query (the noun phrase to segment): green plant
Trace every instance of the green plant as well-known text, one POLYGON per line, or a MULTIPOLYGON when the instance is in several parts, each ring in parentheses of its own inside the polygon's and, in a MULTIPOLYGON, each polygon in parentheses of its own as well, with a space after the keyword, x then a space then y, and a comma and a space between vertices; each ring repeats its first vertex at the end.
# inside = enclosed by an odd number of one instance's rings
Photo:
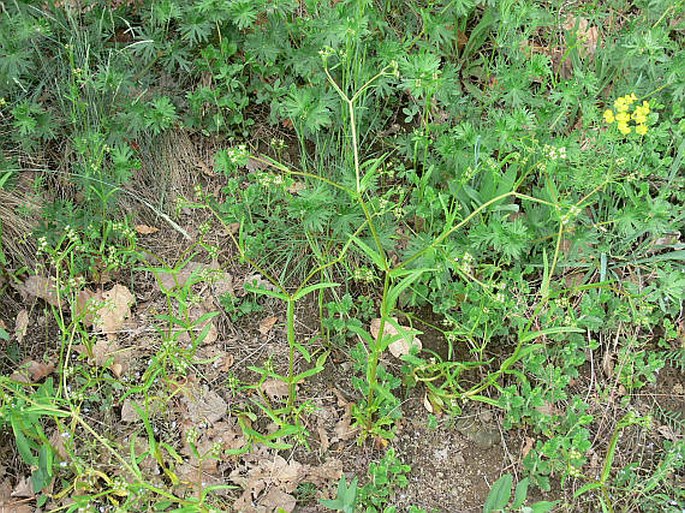
POLYGON ((575 498, 594 490, 598 490, 600 497, 600 503, 604 509, 610 512, 615 511, 613 503, 608 489, 610 475, 616 452, 619 437, 622 431, 633 425, 639 425, 645 427, 649 427, 652 422, 652 417, 638 417, 633 412, 629 412, 616 424, 605 455, 604 464, 600 475, 598 479, 590 481, 575 492, 575 498))
POLYGON ((526 506, 529 482, 527 477, 517 483, 512 499, 512 491, 513 479, 511 474, 504 474, 493 484, 487 498, 483 508, 483 513, 511 512, 532 513, 545 513, 553 510, 557 503, 556 502, 540 501, 526 506))
MULTIPOLYGON (((338 486, 336 499, 330 500, 320 500, 321 504, 327 508, 345 513, 353 513, 358 510, 367 513, 393 513, 397 511, 397 507, 392 505, 392 501, 397 491, 406 487, 408 483, 407 476, 411 469, 408 465, 403 464, 393 448, 389 448, 380 460, 369 465, 368 474, 368 481, 363 487, 358 487, 356 476, 348 485, 345 475, 341 476, 338 486)), ((419 513, 423 510, 412 505, 408 510, 419 513)))
POLYGON ((320 500, 320 503, 327 508, 344 513, 354 513, 355 509, 358 488, 357 487, 357 478, 355 477, 348 486, 345 475, 342 475, 338 484, 336 499, 331 500, 325 499, 320 500))

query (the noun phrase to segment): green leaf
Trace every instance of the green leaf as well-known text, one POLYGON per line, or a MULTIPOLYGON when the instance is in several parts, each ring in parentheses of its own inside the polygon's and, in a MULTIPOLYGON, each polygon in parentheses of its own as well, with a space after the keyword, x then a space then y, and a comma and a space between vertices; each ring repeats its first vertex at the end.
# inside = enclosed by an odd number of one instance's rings
POLYGON ((520 335, 520 339, 524 344, 535 339, 542 336, 546 336, 554 334, 567 333, 584 333, 584 330, 579 328, 569 327, 553 327, 520 335))
POLYGON ((556 501, 541 501, 531 505, 531 513, 547 513, 553 510, 557 503, 556 501))
POLYGON ((588 483, 587 483, 578 489, 574 494, 574 498, 577 498, 586 493, 593 490, 600 488, 602 485, 600 482, 596 481, 588 483))
POLYGON ((384 270, 386 269, 386 264, 385 260, 378 251, 373 249, 357 237, 353 235, 349 237, 362 251, 379 269, 384 270))
POLYGON ((284 301, 288 301, 289 297, 281 292, 268 289, 264 288, 257 287, 249 283, 245 283, 244 287, 247 291, 258 295, 262 295, 276 298, 284 301))
POLYGON ((357 477, 353 479, 348 487, 344 473, 339 480, 336 498, 332 500, 322 499, 321 498, 320 503, 327 508, 344 513, 354 513, 357 493, 357 477))
POLYGON ((360 186, 361 188, 361 192, 364 192, 370 188, 373 183, 375 178, 377 175, 377 171, 389 154, 385 153, 379 157, 370 160, 363 163, 362 165, 364 174, 361 180, 360 186))
POLYGON ((375 342, 373 338, 369 332, 362 328, 358 326, 352 325, 347 326, 350 331, 359 336, 364 340, 369 347, 373 346, 375 342))
POLYGON ((517 484, 514 495, 514 499, 512 504, 512 508, 518 508, 524 505, 527 497, 527 493, 529 484, 529 478, 525 478, 517 484))
POLYGON ((305 379, 318 373, 324 370, 324 366, 328 353, 326 352, 321 355, 317 358, 316 365, 312 368, 305 371, 293 377, 293 383, 298 383, 305 380, 305 379))
POLYGON ((511 494, 513 479, 511 474, 503 474, 493 485, 487 498, 483 509, 483 513, 492 513, 503 510, 507 505, 511 496, 511 494))
POLYGON ((25 464, 32 466, 37 466, 38 460, 36 456, 33 453, 30 440, 27 438, 19 427, 15 425, 14 419, 12 419, 12 426, 14 433, 16 446, 25 464))
POLYGON ((323 289, 327 288, 331 288, 339 286, 339 283, 329 282, 322 282, 317 284, 311 285, 297 291, 295 293, 292 297, 292 301, 297 301, 302 298, 314 291, 323 289))
POLYGON ((396 307, 400 294, 410 286, 425 272, 429 271, 431 269, 419 269, 408 271, 401 270, 401 273, 392 272, 390 276, 396 275, 407 274, 399 283, 391 286, 388 292, 387 304, 388 306, 388 314, 396 307))

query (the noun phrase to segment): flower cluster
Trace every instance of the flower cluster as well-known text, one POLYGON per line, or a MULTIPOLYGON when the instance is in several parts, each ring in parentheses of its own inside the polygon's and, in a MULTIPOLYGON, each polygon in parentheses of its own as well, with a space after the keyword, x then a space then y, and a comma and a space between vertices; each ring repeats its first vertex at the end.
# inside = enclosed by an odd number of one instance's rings
POLYGON ((648 101, 643 101, 641 105, 636 105, 631 114, 631 107, 637 100, 637 96, 633 93, 620 97, 615 100, 614 105, 615 112, 611 109, 607 109, 604 113, 604 118, 606 122, 610 124, 616 122, 618 130, 625 135, 629 134, 634 127, 636 133, 640 135, 644 135, 648 132, 647 117, 650 112, 650 105, 648 101), (634 125, 629 124, 632 119, 634 125))

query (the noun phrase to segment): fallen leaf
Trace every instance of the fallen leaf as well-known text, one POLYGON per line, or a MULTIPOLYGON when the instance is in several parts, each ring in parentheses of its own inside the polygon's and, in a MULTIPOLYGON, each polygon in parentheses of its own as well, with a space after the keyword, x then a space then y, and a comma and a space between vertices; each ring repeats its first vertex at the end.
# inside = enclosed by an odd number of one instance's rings
POLYGON ((233 277, 231 274, 223 271, 218 271, 214 277, 213 275, 212 286, 212 290, 215 296, 219 297, 223 296, 227 294, 234 295, 233 277))
POLYGON ((102 301, 102 293, 97 293, 87 288, 82 290, 77 294, 76 303, 74 310, 75 317, 83 322, 85 326, 91 326, 95 318, 98 307, 98 301, 102 301))
POLYGON ((612 378, 614 374, 613 352, 607 350, 604 354, 602 360, 602 368, 604 373, 607 378, 612 378))
POLYGON ((555 403, 549 402, 544 402, 543 404, 535 408, 538 412, 544 415, 551 416, 555 415, 558 413, 557 409, 554 404, 555 403))
POLYGON ((532 449, 534 445, 535 441, 532 437, 525 437, 525 442, 521 450, 521 455, 522 459, 525 458, 532 449))
POLYGON ((591 25, 587 19, 581 17, 575 18, 570 14, 566 19, 564 27, 567 31, 575 30, 575 35, 580 45, 579 47, 581 56, 586 56, 591 58, 595 55, 598 43, 598 38, 599 34, 597 26, 591 25))
POLYGON ((98 310, 98 314, 94 324, 102 332, 108 335, 109 338, 115 338, 117 333, 123 326, 125 320, 129 317, 131 312, 130 308, 136 299, 131 293, 128 288, 122 285, 116 284, 108 291, 102 294, 103 305, 98 310))
POLYGON ((320 453, 326 453, 330 446, 330 440, 326 431, 323 426, 317 426, 316 429, 320 441, 321 447, 320 453))
POLYGON ((211 459, 194 463, 183 462, 175 467, 175 473, 185 487, 192 488, 198 492, 209 486, 218 486, 224 484, 220 476, 215 475, 215 470, 210 469, 213 463, 215 468, 218 461, 211 459))
POLYGON ((52 373, 55 367, 53 363, 38 362, 33 359, 22 364, 10 377, 12 380, 26 384, 35 383, 43 379, 52 373))
POLYGON ((261 390, 265 393, 270 400, 275 401, 281 400, 289 396, 289 389, 287 384, 280 380, 274 379, 270 379, 261 384, 261 390))
POLYGON ((334 435, 331 441, 332 443, 340 441, 346 441, 357 435, 358 428, 352 426, 353 421, 352 418, 352 404, 345 405, 345 412, 341 418, 336 424, 333 430, 334 435))
POLYGON ((423 405, 426 410, 430 413, 434 413, 434 408, 431 402, 428 397, 428 394, 424 394, 423 401, 423 405))
POLYGON ((56 285, 54 279, 37 275, 33 275, 28 277, 20 287, 20 291, 24 293, 44 300, 49 304, 53 306, 60 306, 60 303, 56 285))
POLYGON ((17 342, 21 344, 27 332, 29 320, 28 312, 25 308, 18 313, 16 318, 15 325, 14 335, 17 342))
POLYGON ((306 186, 303 182, 299 181, 294 181, 292 185, 291 185, 287 188, 288 192, 294 195, 306 190, 306 186))
MULTIPOLYGON (((122 405, 121 412, 121 421, 128 423, 136 422, 141 419, 140 416, 134 407, 134 405, 141 409, 143 411, 145 411, 145 407, 141 403, 130 398, 127 398, 122 405)), ((148 407, 147 416, 151 417, 161 412, 163 406, 157 401, 148 401, 148 407)))
POLYGON ((662 425, 657 428, 657 432, 663 437, 667 440, 672 441, 670 442, 675 442, 681 438, 681 435, 678 435, 670 426, 666 425, 662 425))
POLYGON ((131 349, 122 350, 118 342, 114 339, 100 339, 94 344, 89 354, 85 348, 79 349, 79 352, 87 354, 95 365, 108 368, 116 378, 119 378, 128 371, 130 365, 129 361, 131 352, 131 349))
POLYGON ((245 167, 250 172, 265 170, 269 168, 269 164, 267 162, 253 158, 249 158, 245 167))
POLYGON ((208 387, 190 386, 182 389, 182 400, 187 412, 187 417, 197 423, 202 422, 215 423, 224 416, 228 408, 226 401, 214 391, 208 389, 208 387))
POLYGON ((16 501, 4 502, 0 501, 0 513, 34 513, 35 509, 28 504, 25 499, 21 501, 16 501))
POLYGON ((229 451, 236 451, 245 447, 248 443, 243 433, 242 429, 234 418, 226 421, 219 421, 207 430, 207 436, 213 443, 217 442, 221 443, 222 449, 229 451))
POLYGON ((159 231, 159 228, 141 224, 135 226, 135 230, 138 234, 143 235, 148 235, 153 234, 159 231))
POLYGON ((186 286, 186 284, 192 285, 201 282, 205 273, 211 269, 207 265, 190 261, 182 269, 166 271, 154 271, 163 291, 168 291, 186 286))
POLYGON ((235 291, 236 297, 242 297, 247 294, 247 290, 243 287, 247 284, 257 288, 274 291, 277 290, 277 287, 267 280, 263 278, 261 274, 256 273, 245 276, 243 282, 243 286, 236 290, 235 291))
MULTIPOLYGON (((389 337, 396 337, 400 335, 404 335, 399 338, 388 345, 388 349, 392 355, 398 358, 410 353, 415 347, 418 352, 422 349, 422 343, 417 337, 413 337, 411 344, 407 339, 411 336, 407 333, 402 334, 392 323, 386 321, 384 325, 383 333, 383 338, 389 337)), ((371 335, 377 340, 380 330, 381 318, 376 318, 371 321, 370 328, 371 335)), ((397 324, 397 319, 393 317, 392 319, 397 324)), ((410 329, 401 326, 401 328, 409 330, 410 329)))
POLYGON ((21 479, 16 485, 11 493, 11 497, 26 498, 31 498, 35 497, 35 495, 31 481, 31 478, 28 476, 21 479))
POLYGON ((269 511, 278 512, 278 513, 282 510, 288 513, 292 513, 296 505, 296 500, 293 496, 282 491, 278 488, 272 487, 260 501, 260 505, 264 507, 269 511))
POLYGON ((262 320, 259 325, 258 330, 264 338, 271 330, 277 321, 279 316, 271 316, 262 320))
POLYGON ((225 356, 221 358, 218 362, 218 369, 223 372, 228 372, 233 365, 235 360, 234 356, 231 354, 226 354, 225 356))
POLYGON ((253 452, 243 457, 243 463, 234 469, 229 476, 229 480, 243 488, 243 493, 233 505, 233 509, 242 513, 276 513, 282 511, 293 511, 295 505, 290 497, 300 483, 309 482, 319 487, 337 482, 342 474, 342 463, 338 460, 330 460, 322 466, 312 466, 304 465, 294 460, 287 461, 279 455, 260 455, 253 452))
POLYGON ((308 466, 306 469, 306 477, 303 479, 320 487, 329 482, 338 482, 342 474, 343 468, 343 464, 341 460, 333 458, 326 461, 323 465, 317 466, 308 466))
POLYGON ((124 372, 125 368, 121 362, 115 360, 109 367, 109 368, 113 375, 117 378, 121 378, 121 377, 124 372))
POLYGON ((69 456, 67 450, 65 446, 65 438, 59 430, 60 429, 54 429, 50 438, 50 444, 61 461, 69 461, 69 456))

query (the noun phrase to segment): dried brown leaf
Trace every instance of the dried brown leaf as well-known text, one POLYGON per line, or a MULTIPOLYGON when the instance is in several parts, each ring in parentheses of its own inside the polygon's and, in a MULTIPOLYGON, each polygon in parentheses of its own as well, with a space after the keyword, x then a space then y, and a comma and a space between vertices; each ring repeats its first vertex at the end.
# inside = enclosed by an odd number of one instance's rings
POLYGON ((667 425, 662 425, 657 428, 657 432, 663 437, 667 440, 672 441, 670 442, 675 442, 683 436, 675 432, 671 426, 667 425))
POLYGON ((218 362, 218 369, 223 372, 228 372, 234 364, 235 360, 234 356, 231 354, 227 354, 221 358, 218 362))
POLYGON ((271 316, 267 317, 260 322, 258 329, 263 338, 271 331, 271 330, 277 321, 279 316, 271 316))
POLYGON ((69 455, 66 449, 65 444, 65 438, 59 430, 60 429, 54 429, 50 437, 50 444, 61 461, 69 461, 69 455))
POLYGON ((430 413, 434 413, 434 408, 429 398, 428 399, 428 394, 424 394, 423 401, 423 405, 426 410, 430 413))
POLYGON ((531 437, 525 437, 525 442, 521 450, 521 459, 525 458, 532 449, 536 440, 531 437))
POLYGON ((35 491, 34 493, 30 477, 27 476, 19 480, 19 481, 15 486, 11 494, 11 497, 18 498, 35 498, 35 491))
POLYGON ((101 332, 105 333, 111 338, 115 338, 118 331, 123 327, 125 320, 129 317, 131 312, 130 308, 136 299, 131 293, 128 288, 122 285, 116 284, 109 291, 102 293, 103 304, 98 310, 98 316, 94 323, 101 332))
POLYGON ((296 499, 291 495, 282 491, 278 488, 272 487, 260 501, 260 505, 264 507, 269 512, 280 512, 282 510, 288 513, 290 513, 295 509, 296 503, 296 499))
POLYGON ((0 501, 0 513, 34 513, 34 508, 29 505, 25 500, 20 501, 14 501, 4 502, 0 501))
POLYGON ((238 297, 242 297, 246 295, 247 291, 243 288, 247 284, 257 288, 261 288, 273 291, 277 289, 272 283, 262 277, 262 275, 258 273, 254 273, 252 274, 246 275, 243 281, 243 285, 239 289, 235 290, 235 295, 238 297))
MULTIPOLYGON (((389 344, 388 349, 392 355, 398 358, 410 353, 413 348, 417 348, 419 352, 422 348, 422 342, 415 336, 410 344, 404 336, 402 337, 389 344)), ((386 322, 383 329, 384 337, 395 337, 402 334, 395 326, 388 322, 386 322)), ((380 332, 381 318, 372 319, 370 326, 370 332, 373 337, 377 338, 380 332)), ((397 323, 397 319, 393 317, 392 319, 397 323)))
POLYGON ((12 380, 26 384, 35 383, 43 379, 52 373, 55 367, 53 363, 38 362, 33 359, 22 364, 10 377, 12 380))
POLYGON ((173 270, 168 272, 164 271, 156 271, 155 274, 162 288, 167 291, 184 287, 192 276, 193 280, 193 284, 200 281, 200 274, 211 269, 207 265, 196 262, 188 262, 183 268, 177 271, 173 270))
POLYGON ((594 58, 598 44, 599 34, 598 27, 594 25, 590 25, 590 23, 587 19, 580 17, 573 17, 572 15, 568 15, 563 26, 567 31, 571 31, 575 30, 575 36, 580 44, 580 52, 581 56, 585 57, 594 58))
POLYGON ((335 433, 331 442, 344 441, 348 440, 356 436, 358 428, 352 426, 352 404, 345 405, 345 412, 340 420, 336 424, 333 431, 335 433))
POLYGON ((49 278, 37 275, 32 275, 26 279, 20 289, 24 293, 44 300, 49 304, 53 306, 60 306, 60 303, 54 278, 49 278))
POLYGON ((216 297, 220 297, 227 294, 234 295, 234 283, 233 276, 229 273, 222 271, 218 271, 212 283, 212 288, 213 292, 216 297))
POLYGON ((331 458, 326 461, 323 465, 307 467, 305 480, 318 486, 322 486, 327 483, 338 481, 342 475, 343 467, 343 463, 339 459, 331 458))
POLYGON ((289 389, 287 384, 280 380, 270 379, 261 384, 261 390, 265 393, 270 400, 275 401, 281 400, 289 396, 289 389))
POLYGON ((87 288, 80 291, 77 296, 74 314, 78 320, 79 319, 87 326, 92 325, 95 318, 98 306, 97 302, 102 300, 102 293, 97 293, 87 288))
POLYGON ((317 426, 316 429, 320 441, 321 447, 321 453, 326 453, 330 447, 330 440, 326 431, 323 426, 317 426))
POLYGON ((221 419, 226 413, 228 406, 225 400, 214 391, 205 386, 201 387, 196 385, 183 388, 182 391, 183 396, 182 401, 185 407, 187 414, 187 418, 196 423, 206 422, 212 424, 221 419))
POLYGON ((138 234, 143 235, 148 235, 153 234, 159 231, 159 228, 141 224, 135 226, 135 230, 138 234))
POLYGON ((23 340, 26 335, 28 327, 29 319, 28 311, 25 308, 18 313, 16 318, 15 323, 14 335, 17 342, 21 344, 23 340))
MULTIPOLYGON (((125 399, 121 409, 121 418, 122 422, 130 423, 140 421, 140 416, 134 407, 134 405, 145 411, 145 406, 129 397, 125 399)), ((149 418, 161 412, 162 406, 158 401, 149 401, 147 414, 149 418)))

